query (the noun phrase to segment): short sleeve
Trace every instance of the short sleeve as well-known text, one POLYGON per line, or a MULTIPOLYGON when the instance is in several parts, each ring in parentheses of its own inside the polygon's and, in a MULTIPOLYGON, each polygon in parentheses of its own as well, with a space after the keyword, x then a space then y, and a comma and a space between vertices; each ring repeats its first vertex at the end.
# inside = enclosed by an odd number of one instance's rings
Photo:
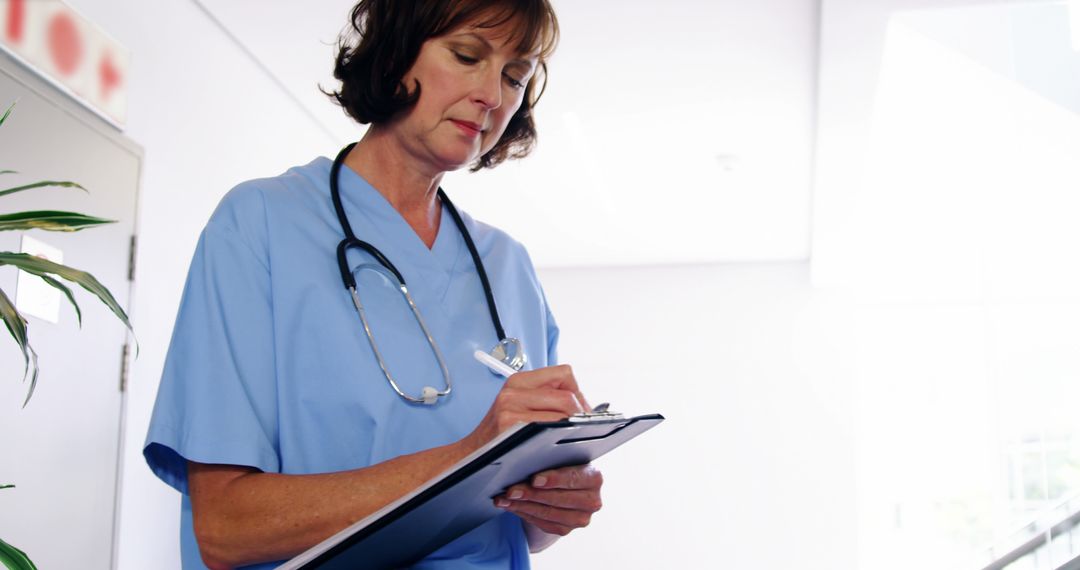
POLYGON ((280 461, 277 449, 277 402, 270 271, 266 243, 265 211, 258 191, 239 187, 226 196, 201 234, 186 282, 143 453, 152 471, 167 484, 187 494, 186 461, 249 466, 265 472, 279 472, 280 461))

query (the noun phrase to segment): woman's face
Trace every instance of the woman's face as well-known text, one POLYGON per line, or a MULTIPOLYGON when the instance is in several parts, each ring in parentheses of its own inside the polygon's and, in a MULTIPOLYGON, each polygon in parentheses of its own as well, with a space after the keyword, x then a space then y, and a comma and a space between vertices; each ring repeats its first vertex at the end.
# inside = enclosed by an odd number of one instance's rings
POLYGON ((511 39, 513 28, 508 24, 498 28, 482 28, 465 26, 445 35, 427 40, 422 46, 416 61, 402 80, 409 89, 413 89, 417 80, 421 86, 421 94, 415 106, 387 125, 410 154, 433 166, 439 172, 454 170, 470 164, 493 147, 499 140, 512 116, 523 102, 525 88, 535 69, 537 57, 518 53, 515 44, 511 39))

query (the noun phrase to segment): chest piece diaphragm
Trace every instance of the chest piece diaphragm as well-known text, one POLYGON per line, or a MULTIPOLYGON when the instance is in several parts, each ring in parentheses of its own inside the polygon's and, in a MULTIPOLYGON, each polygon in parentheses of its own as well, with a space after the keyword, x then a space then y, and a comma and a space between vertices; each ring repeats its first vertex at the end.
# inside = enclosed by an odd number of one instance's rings
POLYGON ((501 361, 517 371, 519 371, 527 364, 527 357, 520 340, 516 338, 508 338, 502 340, 491 350, 490 354, 495 358, 501 361))

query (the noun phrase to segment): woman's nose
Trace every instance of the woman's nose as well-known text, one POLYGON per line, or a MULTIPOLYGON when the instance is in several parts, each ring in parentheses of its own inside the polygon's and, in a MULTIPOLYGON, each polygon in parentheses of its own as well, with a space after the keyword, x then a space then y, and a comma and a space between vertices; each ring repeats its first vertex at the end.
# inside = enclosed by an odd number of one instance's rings
POLYGON ((478 84, 474 91, 474 101, 482 105, 488 110, 492 110, 496 109, 501 105, 502 99, 502 73, 498 71, 489 71, 481 74, 478 80, 478 84))

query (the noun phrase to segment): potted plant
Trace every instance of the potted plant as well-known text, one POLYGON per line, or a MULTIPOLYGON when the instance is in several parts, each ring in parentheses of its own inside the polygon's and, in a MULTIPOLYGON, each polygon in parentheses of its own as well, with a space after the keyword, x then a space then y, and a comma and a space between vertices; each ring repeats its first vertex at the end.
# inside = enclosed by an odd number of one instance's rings
MULTIPOLYGON (((97 297, 131 330, 131 326, 127 316, 108 289, 89 273, 24 253, 0 252, 0 266, 9 265, 41 278, 49 285, 63 293, 75 309, 81 328, 81 311, 70 288, 59 279, 77 284, 97 297)), ((33 229, 71 232, 114 222, 74 212, 47 210, 38 210, 0 214, 0 231, 23 231, 33 229)), ((0 288, 0 317, 24 355, 23 382, 29 377, 30 383, 23 406, 28 404, 36 386, 38 375, 38 358, 29 341, 27 321, 4 291, 0 288)), ((37 570, 25 553, 0 539, 0 563, 12 570, 37 570)), ((11 194, 40 188, 55 187, 75 188, 86 191, 81 185, 68 181, 45 180, 0 190, 0 197, 11 194)), ((8 119, 14 107, 13 103, 0 118, 0 126, 8 119)), ((11 170, 0 170, 0 176, 15 173, 11 170)), ((0 489, 11 488, 15 485, 3 484, 0 489)))

